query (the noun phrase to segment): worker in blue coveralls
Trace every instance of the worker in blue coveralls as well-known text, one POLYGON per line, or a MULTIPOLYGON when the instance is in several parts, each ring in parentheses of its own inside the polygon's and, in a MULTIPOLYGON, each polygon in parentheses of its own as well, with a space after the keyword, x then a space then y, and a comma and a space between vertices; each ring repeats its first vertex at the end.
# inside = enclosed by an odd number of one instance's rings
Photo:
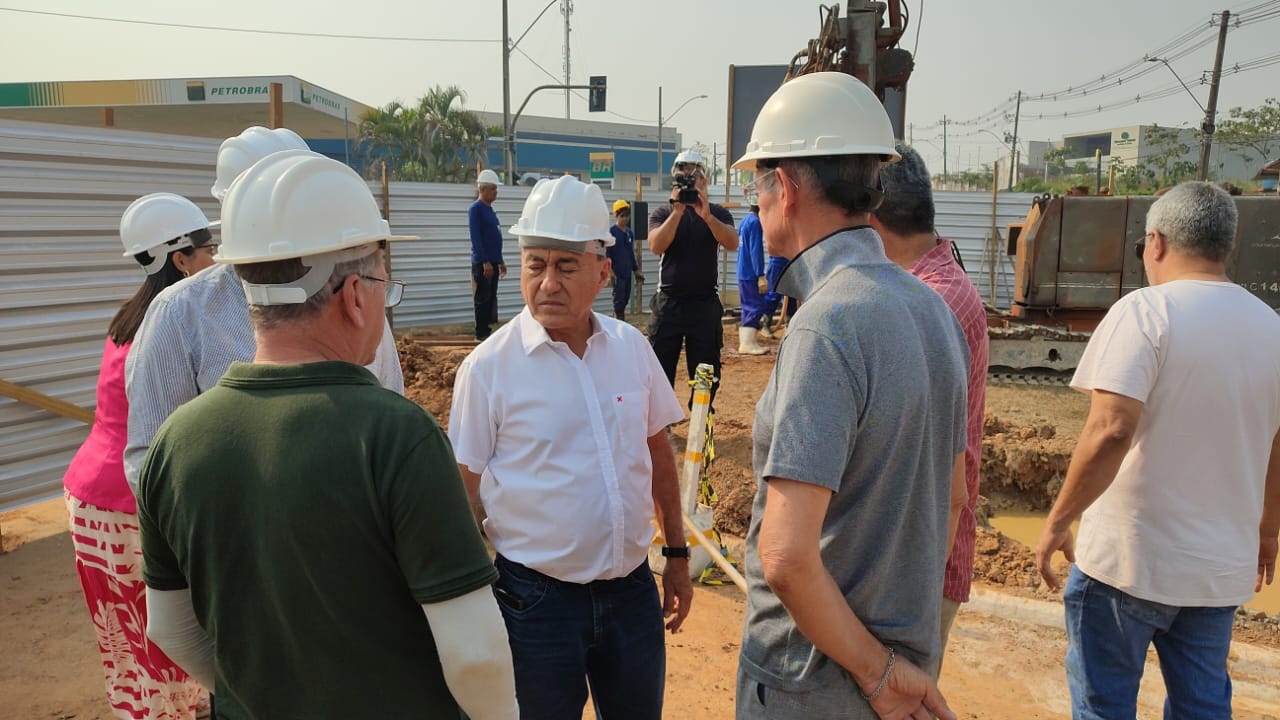
POLYGON ((762 321, 767 309, 765 295, 768 289, 762 229, 758 214, 758 206, 753 205, 738 227, 739 239, 737 270, 741 315, 738 353, 744 355, 764 355, 769 349, 759 344, 758 337, 762 321))
POLYGON ((786 258, 770 255, 767 262, 766 273, 768 291, 765 297, 766 307, 759 334, 760 338, 769 339, 773 337, 774 323, 774 317, 783 306, 783 301, 786 300, 786 310, 784 314, 788 317, 794 313, 795 307, 795 301, 789 298, 784 298, 777 290, 777 284, 789 262, 786 258))
POLYGON ((477 181, 477 199, 469 206, 468 221, 471 244, 471 267, 474 290, 475 336, 478 341, 484 341, 491 333, 490 325, 497 323, 497 281, 506 275, 507 269, 502 258, 502 232, 498 218, 491 205, 497 196, 500 180, 494 170, 486 169, 480 172, 477 181))
POLYGON ((614 314, 617 319, 625 321, 626 309, 632 298, 632 276, 643 282, 643 274, 638 271, 638 265, 634 249, 634 234, 630 227, 631 215, 631 204, 622 199, 615 201, 612 208, 616 223, 609 230, 615 240, 614 246, 606 248, 606 255, 611 262, 613 278, 612 299, 614 314))

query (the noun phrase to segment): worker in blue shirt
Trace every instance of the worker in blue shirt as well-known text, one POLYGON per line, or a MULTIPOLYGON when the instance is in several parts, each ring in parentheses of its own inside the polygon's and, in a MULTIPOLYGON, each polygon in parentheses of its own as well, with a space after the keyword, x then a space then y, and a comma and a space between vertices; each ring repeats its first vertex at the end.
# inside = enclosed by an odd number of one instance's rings
POLYGON ((762 355, 768 352, 768 348, 760 345, 757 338, 766 309, 765 295, 768 289, 766 274, 762 226, 758 215, 759 207, 752 204, 749 212, 738 226, 739 239, 737 271, 741 314, 738 353, 748 355, 762 355))
POLYGON ((471 271, 474 289, 475 337, 482 342, 491 333, 490 326, 497 322, 497 281, 506 275, 507 269, 502 258, 502 233, 499 220, 491 205, 497 197, 498 176, 493 170, 485 169, 480 172, 477 181, 477 199, 471 205, 468 212, 468 222, 471 244, 471 271))
POLYGON ((620 320, 625 320, 625 313, 632 296, 632 275, 643 283, 644 275, 637 270, 638 266, 634 250, 634 234, 630 227, 631 213, 630 204, 624 200, 617 200, 612 207, 616 223, 609 229, 615 240, 614 245, 605 249, 607 256, 611 262, 613 278, 612 300, 615 317, 620 320))

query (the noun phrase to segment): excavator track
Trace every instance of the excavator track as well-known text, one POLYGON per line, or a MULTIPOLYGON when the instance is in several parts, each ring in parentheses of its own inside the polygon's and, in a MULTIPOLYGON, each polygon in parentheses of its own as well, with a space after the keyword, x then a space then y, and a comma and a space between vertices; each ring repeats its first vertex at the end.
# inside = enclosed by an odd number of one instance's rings
POLYGON ((1013 325, 1009 327, 989 327, 990 357, 987 383, 998 385, 1021 385, 1067 387, 1090 337, 1089 333, 1037 325, 1013 325))

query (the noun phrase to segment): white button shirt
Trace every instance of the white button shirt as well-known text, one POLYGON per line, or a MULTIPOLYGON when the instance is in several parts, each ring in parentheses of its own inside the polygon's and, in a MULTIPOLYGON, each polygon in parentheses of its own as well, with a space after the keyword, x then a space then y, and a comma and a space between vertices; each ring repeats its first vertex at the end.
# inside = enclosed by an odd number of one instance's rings
POLYGON ((468 356, 457 370, 448 433, 459 463, 481 476, 480 497, 486 511, 485 532, 498 552, 506 558, 563 581, 579 583, 625 576, 644 562, 653 533, 652 466, 646 439, 684 417, 684 411, 646 339, 630 325, 593 313, 594 329, 582 359, 564 343, 553 341, 526 308, 468 356))

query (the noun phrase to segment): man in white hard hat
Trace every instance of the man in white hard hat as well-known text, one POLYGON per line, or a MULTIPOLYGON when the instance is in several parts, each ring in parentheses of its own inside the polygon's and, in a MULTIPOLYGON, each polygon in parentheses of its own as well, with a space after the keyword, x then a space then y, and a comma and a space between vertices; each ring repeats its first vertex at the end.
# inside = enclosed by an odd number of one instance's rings
POLYGON ((967 387, 967 422, 964 461, 953 470, 953 507, 950 515, 952 540, 943 587, 941 640, 944 653, 951 627, 962 603, 968 602, 973 572, 976 537, 976 519, 974 513, 979 493, 986 378, 988 369, 989 343, 984 305, 953 249, 953 242, 939 237, 934 227, 935 208, 929 171, 921 157, 913 148, 898 145, 900 161, 883 165, 879 176, 883 186, 884 200, 870 216, 870 223, 882 240, 888 257, 939 293, 955 315, 964 333, 970 359, 967 387))
POLYGON ((486 168, 479 173, 477 180, 477 198, 468 209, 468 225, 471 242, 471 254, 475 327, 475 337, 482 342, 490 335, 491 325, 497 322, 497 290, 498 280, 506 275, 507 269, 502 257, 502 233, 499 219, 492 206, 498 195, 499 178, 495 171, 486 168))
POLYGON ((664 428, 685 415, 652 350, 637 329, 590 310, 611 271, 605 252, 612 243, 608 210, 599 187, 565 176, 536 183, 512 232, 521 244, 521 289, 527 307, 464 360, 457 372, 448 431, 475 511, 497 553, 498 581, 494 588, 512 642, 518 700, 525 718, 580 718, 589 692, 600 720, 661 719, 665 669, 664 623, 674 633, 688 614, 692 595, 687 545, 667 548, 662 601, 646 561, 654 514, 665 538, 684 538, 674 454, 664 428))
MULTIPOLYGON (((150 305, 126 361, 126 390, 129 401, 128 437, 124 457, 126 479, 135 488, 143 459, 159 425, 179 406, 215 385, 232 361, 248 361, 254 357, 255 339, 242 284, 229 266, 216 266, 165 289, 150 305)), ((277 151, 308 151, 305 142, 293 131, 283 128, 270 130, 256 125, 221 143, 217 158, 216 178, 210 192, 221 202, 237 177, 259 160, 277 151)), ((383 334, 375 357, 369 366, 384 387, 403 394, 403 374, 390 326, 383 320, 383 334)))
POLYGON ((942 297, 887 258, 879 236, 868 226, 868 215, 879 203, 878 174, 881 163, 898 159, 889 118, 871 90, 849 74, 820 71, 784 83, 761 108, 744 155, 734 166, 755 173, 754 183, 744 188, 749 203, 757 205, 769 253, 791 259, 777 289, 802 302, 778 348, 775 372, 756 409, 753 439, 757 491, 745 551, 749 588, 737 689, 738 719, 835 717, 954 718, 931 678, 940 658, 940 601, 947 547, 953 470, 965 447, 967 353, 961 329, 942 297))
POLYGON ((694 376, 697 365, 707 363, 714 367, 713 399, 719 384, 723 338, 723 308, 718 295, 718 250, 735 251, 739 244, 732 216, 727 209, 709 201, 707 194, 708 174, 705 160, 697 150, 687 150, 677 155, 671 170, 673 185, 669 203, 661 204, 649 213, 649 250, 661 256, 658 288, 650 303, 649 339, 670 383, 674 385, 680 352, 684 349, 688 376, 694 376))
POLYGON ((219 262, 232 267, 245 286, 258 343, 252 363, 234 362, 216 386, 175 411, 158 431, 139 480, 139 513, 150 619, 147 633, 171 658, 217 693, 218 714, 227 717, 426 717, 517 718, 510 648, 490 587, 497 575, 470 515, 464 487, 443 430, 423 408, 381 387, 365 367, 377 350, 385 308, 398 303, 404 287, 387 277, 382 248, 393 236, 364 180, 343 164, 308 151, 276 153, 257 163, 232 186, 226 200, 219 262))

